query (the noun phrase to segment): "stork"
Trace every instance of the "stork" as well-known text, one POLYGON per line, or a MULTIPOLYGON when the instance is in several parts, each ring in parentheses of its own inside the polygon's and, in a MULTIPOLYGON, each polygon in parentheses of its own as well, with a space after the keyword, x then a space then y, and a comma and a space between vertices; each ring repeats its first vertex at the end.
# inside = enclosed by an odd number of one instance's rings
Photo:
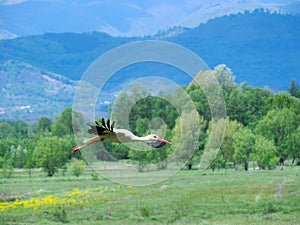
POLYGON ((111 124, 109 118, 105 124, 105 118, 102 118, 102 122, 101 126, 96 120, 95 123, 97 125, 90 125, 90 129, 88 131, 89 135, 90 134, 98 135, 86 140, 84 145, 80 146, 77 146, 72 149, 72 153, 74 153, 88 146, 98 142, 112 142, 116 143, 135 142, 144 142, 154 148, 159 148, 165 145, 166 144, 170 144, 172 143, 168 141, 162 138, 161 138, 155 134, 151 134, 143 137, 139 137, 135 135, 130 131, 125 129, 114 129, 115 122, 114 120, 111 124))

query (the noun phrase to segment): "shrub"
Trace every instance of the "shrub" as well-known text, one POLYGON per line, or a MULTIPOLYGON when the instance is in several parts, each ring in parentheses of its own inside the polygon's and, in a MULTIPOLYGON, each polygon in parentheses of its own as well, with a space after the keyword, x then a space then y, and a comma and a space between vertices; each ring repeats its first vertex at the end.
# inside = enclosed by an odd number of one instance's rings
POLYGON ((10 164, 5 164, 2 168, 2 176, 5 178, 11 178, 11 177, 13 173, 13 166, 10 164))
POLYGON ((72 174, 76 176, 77 177, 83 173, 84 169, 84 162, 81 160, 79 160, 75 158, 74 157, 71 161, 69 168, 72 174))

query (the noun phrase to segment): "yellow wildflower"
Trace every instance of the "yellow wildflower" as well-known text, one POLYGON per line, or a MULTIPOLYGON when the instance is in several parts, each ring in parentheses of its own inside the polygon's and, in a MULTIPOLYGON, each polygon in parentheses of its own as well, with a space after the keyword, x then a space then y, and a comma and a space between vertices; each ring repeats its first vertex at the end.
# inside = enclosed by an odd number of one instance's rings
POLYGON ((81 196, 82 194, 83 193, 79 191, 78 188, 74 188, 72 192, 70 193, 65 194, 70 197, 73 196, 81 196))
POLYGON ((78 202, 74 199, 69 199, 68 202, 74 204, 76 204, 78 202))
POLYGON ((83 194, 86 195, 87 195, 91 193, 91 189, 87 189, 86 192, 85 190, 83 194))

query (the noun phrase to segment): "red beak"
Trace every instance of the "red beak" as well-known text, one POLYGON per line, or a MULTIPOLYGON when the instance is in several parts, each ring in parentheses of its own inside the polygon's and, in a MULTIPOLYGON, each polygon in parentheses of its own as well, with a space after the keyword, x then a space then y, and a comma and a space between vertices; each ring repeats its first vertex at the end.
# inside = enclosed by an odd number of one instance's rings
POLYGON ((158 138, 158 141, 168 144, 172 144, 172 143, 164 139, 160 138, 158 138))

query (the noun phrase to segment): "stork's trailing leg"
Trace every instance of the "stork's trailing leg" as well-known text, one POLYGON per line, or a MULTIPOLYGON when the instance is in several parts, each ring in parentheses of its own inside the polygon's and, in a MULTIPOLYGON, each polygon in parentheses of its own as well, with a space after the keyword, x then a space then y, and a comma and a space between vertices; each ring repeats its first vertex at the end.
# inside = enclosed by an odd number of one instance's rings
POLYGON ((73 154, 78 151, 90 145, 101 141, 99 139, 98 137, 94 137, 90 139, 89 139, 86 141, 87 143, 81 146, 77 146, 72 149, 72 152, 73 154))

